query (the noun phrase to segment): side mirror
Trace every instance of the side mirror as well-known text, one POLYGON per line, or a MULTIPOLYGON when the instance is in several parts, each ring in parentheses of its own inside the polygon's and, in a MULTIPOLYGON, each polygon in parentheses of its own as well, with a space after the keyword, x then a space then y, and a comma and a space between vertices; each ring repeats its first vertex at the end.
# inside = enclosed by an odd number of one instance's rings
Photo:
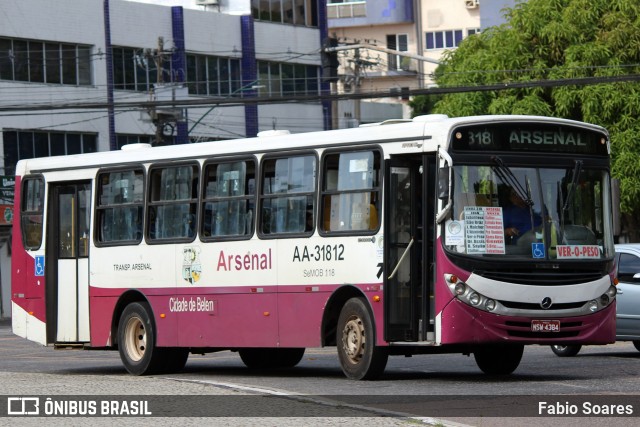
POLYGON ((448 166, 441 167, 438 172, 438 198, 441 200, 447 200, 449 197, 449 174, 450 170, 448 166))
POLYGON ((622 229, 621 219, 620 202, 621 204, 620 195, 620 183, 618 179, 612 179, 611 182, 612 208, 612 212, 613 232, 616 237, 620 236, 622 229))

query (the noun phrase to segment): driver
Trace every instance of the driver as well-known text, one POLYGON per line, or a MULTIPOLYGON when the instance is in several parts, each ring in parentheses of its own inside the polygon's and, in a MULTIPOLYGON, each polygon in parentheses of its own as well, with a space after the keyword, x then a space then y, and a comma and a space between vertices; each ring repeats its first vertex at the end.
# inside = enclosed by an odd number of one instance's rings
POLYGON ((506 244, 515 244, 519 238, 533 227, 541 226, 542 220, 539 214, 532 212, 531 208, 513 188, 511 188, 507 205, 503 209, 503 219, 505 231, 506 244))

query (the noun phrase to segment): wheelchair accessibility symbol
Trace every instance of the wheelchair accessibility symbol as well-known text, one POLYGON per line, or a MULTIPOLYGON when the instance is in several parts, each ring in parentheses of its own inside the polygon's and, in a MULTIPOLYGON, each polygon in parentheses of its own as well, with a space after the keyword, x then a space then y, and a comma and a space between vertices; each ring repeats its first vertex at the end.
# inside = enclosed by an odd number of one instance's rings
POLYGON ((544 243, 532 243, 532 254, 533 258, 544 258, 545 254, 544 243))
POLYGON ((44 273, 45 259, 43 255, 37 255, 35 258, 35 273, 34 271, 35 276, 44 276, 44 273))

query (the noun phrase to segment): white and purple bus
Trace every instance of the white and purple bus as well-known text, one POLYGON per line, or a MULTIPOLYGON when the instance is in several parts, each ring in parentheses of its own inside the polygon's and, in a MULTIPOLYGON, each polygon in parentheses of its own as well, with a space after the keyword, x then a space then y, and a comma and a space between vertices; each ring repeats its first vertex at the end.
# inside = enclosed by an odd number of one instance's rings
POLYGON ((603 344, 615 341, 615 285, 611 274, 614 255, 608 133, 601 127, 568 120, 528 116, 489 116, 454 118, 435 115, 344 130, 297 134, 279 131, 249 139, 159 147, 135 143, 118 151, 23 160, 17 164, 12 256, 12 325, 15 334, 47 346, 118 350, 125 368, 134 375, 175 372, 183 368, 190 353, 236 350, 245 364, 253 368, 295 367, 309 347, 336 346, 343 372, 351 379, 372 379, 383 373, 389 356, 437 353, 472 353, 482 372, 508 375, 518 367, 526 344, 603 344), (520 222, 513 222, 514 200, 518 202, 520 222))

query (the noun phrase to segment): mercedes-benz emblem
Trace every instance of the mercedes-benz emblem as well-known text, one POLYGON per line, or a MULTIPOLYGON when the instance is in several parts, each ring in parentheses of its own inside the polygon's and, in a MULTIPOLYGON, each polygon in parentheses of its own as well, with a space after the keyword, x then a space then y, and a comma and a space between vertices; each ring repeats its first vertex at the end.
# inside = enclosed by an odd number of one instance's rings
POLYGON ((549 309, 552 305, 552 301, 550 297, 544 297, 540 304, 541 308, 545 310, 549 309))

